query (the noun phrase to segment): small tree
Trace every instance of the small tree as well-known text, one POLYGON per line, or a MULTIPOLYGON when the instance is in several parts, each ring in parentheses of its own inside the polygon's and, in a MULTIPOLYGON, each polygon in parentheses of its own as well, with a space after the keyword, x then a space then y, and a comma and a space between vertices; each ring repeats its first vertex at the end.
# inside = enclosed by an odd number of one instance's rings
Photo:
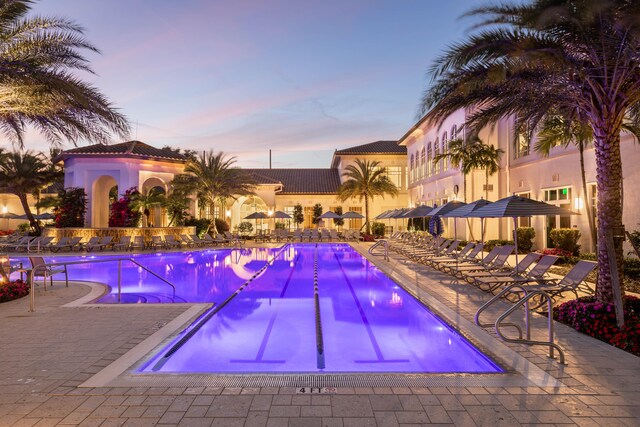
POLYGON ((298 203, 294 206, 293 215, 293 222, 298 226, 304 222, 304 218, 303 209, 302 205, 298 203))
MULTIPOLYGON (((340 227, 344 225, 344 219, 342 218, 337 218, 333 219, 334 224, 338 227, 340 227)), ((341 215, 343 214, 343 209, 341 206, 337 206, 339 207, 336 207, 335 212, 336 214, 341 215)))
POLYGON ((141 213, 138 209, 134 208, 134 203, 132 200, 133 196, 137 191, 136 186, 126 190, 122 197, 111 205, 111 210, 109 220, 109 227, 136 227, 139 225, 141 218, 141 213))
POLYGON ((184 195, 173 192, 167 196, 164 203, 164 207, 166 208, 169 221, 168 226, 180 226, 184 225, 185 221, 187 217, 188 205, 188 201, 184 195))
POLYGON ((64 189, 58 194, 58 205, 54 208, 55 220, 55 228, 79 227, 83 227, 87 205, 87 196, 84 188, 75 187, 64 189))
POLYGON ((313 209, 312 223, 318 227, 319 223, 323 220, 319 217, 322 215, 322 206, 320 203, 316 203, 313 208, 313 209))

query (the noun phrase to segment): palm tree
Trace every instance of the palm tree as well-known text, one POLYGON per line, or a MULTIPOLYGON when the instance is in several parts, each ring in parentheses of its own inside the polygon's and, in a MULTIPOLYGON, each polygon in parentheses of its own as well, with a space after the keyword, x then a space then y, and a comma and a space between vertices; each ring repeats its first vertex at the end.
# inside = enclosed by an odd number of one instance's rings
POLYGON ((150 189, 146 195, 141 192, 135 192, 132 197, 132 208, 142 211, 144 218, 145 226, 149 226, 149 218, 151 209, 164 205, 166 201, 166 198, 164 192, 158 188, 155 187, 150 189))
POLYGON ((626 114, 636 123, 640 117, 640 36, 637 22, 640 17, 639 2, 622 1, 532 0, 528 3, 494 5, 477 8, 467 13, 484 19, 475 29, 481 29, 461 43, 451 46, 432 68, 433 85, 425 94, 422 105, 428 119, 437 124, 460 108, 472 107, 465 125, 476 131, 507 117, 514 117, 516 130, 525 127, 533 130, 551 112, 576 117, 588 124, 593 131, 597 173, 597 222, 599 272, 595 296, 599 302, 613 302, 613 291, 609 259, 614 256, 620 270, 622 266, 622 239, 615 239, 615 253, 609 254, 606 245, 607 236, 620 234, 622 227, 621 193, 622 175, 620 148, 620 135, 626 114))
POLYGON ((388 194, 394 197, 398 194, 398 189, 394 183, 389 180, 384 168, 380 167, 380 161, 371 161, 359 159, 355 159, 355 164, 348 165, 342 175, 346 180, 339 186, 337 198, 342 202, 346 201, 347 199, 357 197, 361 202, 364 198, 365 204, 365 210, 366 232, 370 235, 369 206, 369 200, 377 196, 384 196, 388 194))
POLYGON ((499 171, 500 158, 505 151, 492 145, 480 142, 476 147, 474 153, 474 157, 477 157, 476 163, 479 169, 483 169, 485 172, 485 200, 488 200, 488 184, 489 176, 493 175, 499 171))
POLYGON ((113 133, 126 139, 129 128, 126 118, 111 105, 104 95, 91 85, 79 79, 73 72, 78 70, 92 72, 87 59, 83 56, 81 51, 98 52, 84 37, 84 30, 78 25, 66 19, 26 16, 31 8, 32 0, 5 0, 0 3, 0 78, 2 82, 0 89, 0 131, 20 147, 23 147, 23 137, 27 125, 31 125, 53 143, 59 144, 63 138, 75 142, 82 138, 102 142, 108 141, 113 133))
POLYGON ((254 194, 255 182, 251 176, 240 168, 235 167, 235 157, 228 158, 223 152, 215 153, 212 151, 204 152, 196 158, 188 160, 183 174, 177 175, 172 182, 174 190, 186 195, 195 195, 202 204, 209 207, 211 212, 214 212, 215 203, 220 200, 254 194))
POLYGON ((46 159, 41 153, 34 153, 30 151, 20 152, 3 153, 0 157, 0 191, 16 195, 19 199, 26 215, 32 228, 39 234, 41 230, 40 225, 35 220, 31 211, 27 200, 27 196, 37 190, 44 189, 57 179, 60 173, 51 168, 46 159))

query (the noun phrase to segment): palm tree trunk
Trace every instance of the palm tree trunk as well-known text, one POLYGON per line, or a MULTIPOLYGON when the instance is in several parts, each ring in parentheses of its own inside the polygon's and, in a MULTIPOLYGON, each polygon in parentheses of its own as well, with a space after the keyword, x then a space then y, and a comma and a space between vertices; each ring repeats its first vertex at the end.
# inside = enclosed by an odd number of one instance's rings
POLYGON ((583 140, 578 142, 581 173, 582 183, 582 187, 585 203, 585 205, 590 233, 592 248, 595 250, 597 243, 597 239, 595 225, 594 221, 593 214, 589 200, 587 189, 585 166, 584 155, 584 144, 583 140))
POLYGON ((488 184, 489 172, 487 167, 485 170, 485 200, 488 200, 488 184))
POLYGON ((30 210, 28 203, 27 198, 25 194, 16 194, 20 201, 23 209, 29 221, 30 225, 35 231, 39 235, 41 234, 41 230, 40 226, 33 216, 32 212, 30 210))
POLYGON ((366 229, 366 233, 369 234, 370 234, 369 212, 369 201, 368 196, 365 195, 365 213, 366 229))
MULTIPOLYGON (((597 179, 597 203, 596 207, 597 223, 597 239, 598 273, 596 288, 596 298, 598 302, 607 303, 614 302, 610 263, 609 265, 610 255, 607 250, 606 241, 608 233, 621 229, 622 225, 621 192, 622 170, 620 147, 620 127, 610 121, 593 125, 595 143, 597 179)), ((623 240, 615 237, 614 245, 617 269, 622 273, 623 249, 623 240)))

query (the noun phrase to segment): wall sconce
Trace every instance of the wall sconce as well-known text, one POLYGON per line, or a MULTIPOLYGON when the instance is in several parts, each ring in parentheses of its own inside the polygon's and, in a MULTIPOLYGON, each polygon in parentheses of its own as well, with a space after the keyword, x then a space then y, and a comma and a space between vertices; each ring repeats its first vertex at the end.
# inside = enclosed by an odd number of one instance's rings
POLYGON ((231 217, 231 210, 226 210, 226 217, 231 217))
POLYGON ((272 210, 268 210, 268 216, 272 216, 274 213, 274 211, 272 210))
POLYGON ((6 214, 8 212, 8 208, 7 206, 3 206, 2 209, 2 213, 6 214))
POLYGON ((584 207, 584 201, 581 197, 578 197, 574 198, 574 209, 579 210, 583 209, 584 207))

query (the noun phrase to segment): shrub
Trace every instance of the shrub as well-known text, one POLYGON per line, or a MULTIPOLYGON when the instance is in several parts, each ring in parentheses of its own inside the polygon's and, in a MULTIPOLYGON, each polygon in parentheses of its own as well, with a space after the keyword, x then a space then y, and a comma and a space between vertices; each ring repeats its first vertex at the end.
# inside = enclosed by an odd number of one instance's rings
POLYGON ((31 228, 29 223, 22 223, 17 226, 17 230, 24 233, 28 232, 30 229, 31 228))
POLYGON ((276 222, 275 225, 275 229, 281 230, 286 229, 286 224, 283 222, 276 222))
POLYGON ((428 220, 427 220, 423 218, 409 218, 408 221, 408 229, 411 230, 420 231, 424 231, 428 229, 428 220))
POLYGON ((536 236, 535 229, 531 227, 518 227, 516 233, 517 231, 517 235, 518 249, 519 253, 527 253, 531 252, 533 245, 533 240, 536 236))
POLYGON ((594 253, 581 253, 579 256, 580 259, 592 261, 597 261, 597 255, 594 253))
POLYGON ((87 203, 87 196, 84 188, 75 187, 64 189, 58 193, 58 206, 54 209, 55 219, 55 228, 79 227, 83 227, 84 223, 87 203))
POLYGON ((125 191, 124 195, 118 200, 112 203, 109 218, 109 227, 137 227, 141 221, 142 213, 137 209, 133 209, 133 202, 134 194, 138 192, 135 186, 125 191))
POLYGON ((304 222, 304 218, 303 209, 302 205, 299 203, 294 206, 293 215, 293 222, 297 225, 298 225, 304 222))
POLYGON ((371 231, 374 236, 384 236, 385 232, 385 224, 380 222, 373 222, 371 225, 371 231))
MULTIPOLYGON (((342 226, 343 226, 345 221, 344 220, 343 218, 336 218, 332 220, 334 221, 333 222, 337 227, 342 226)), ((343 213, 343 208, 340 206, 339 206, 335 208, 335 213, 339 215, 342 215, 343 213)))
POLYGON ((29 285, 25 282, 21 280, 0 284, 0 303, 5 302, 11 301, 16 299, 21 298, 29 294, 29 285))
POLYGON ((578 241, 581 235, 579 230, 570 228, 551 229, 550 236, 555 248, 559 248, 572 253, 572 255, 578 256, 580 247, 578 241))
POLYGON ((484 246, 484 250, 488 251, 492 250, 495 246, 512 245, 514 244, 514 242, 510 240, 502 240, 496 239, 494 240, 490 240, 486 242, 484 246))
POLYGON ((222 233, 226 232, 230 230, 230 226, 229 225, 225 220, 217 218, 215 218, 215 227, 217 231, 217 232, 222 233))
POLYGON ((320 217, 322 214, 322 205, 319 203, 317 203, 313 206, 312 223, 317 226, 322 219, 320 217))
MULTIPOLYGON (((634 230, 633 232, 629 233, 630 237, 630 243, 636 248, 640 248, 640 230, 634 230)), ((630 251, 629 254, 636 254, 634 249, 634 251, 630 251)))
POLYGON ((634 258, 625 258, 623 263, 624 269, 624 275, 629 278, 634 279, 640 279, 640 259, 634 258))
POLYGON ((184 226, 194 226, 196 230, 196 234, 201 237, 208 232, 211 226, 212 222, 210 219, 204 218, 197 219, 193 217, 190 217, 185 220, 184 226))
POLYGON ((573 256, 572 252, 563 249, 557 248, 547 248, 543 250, 539 250, 536 252, 545 255, 551 255, 560 257, 555 264, 559 265, 566 264, 575 264, 579 259, 573 256))
POLYGON ((366 234, 366 232, 363 236, 362 240, 365 242, 372 242, 376 240, 372 234, 366 234))
POLYGON ((617 328, 614 304, 604 304, 596 301, 595 297, 582 297, 562 304, 554 308, 554 319, 570 326, 579 331, 633 354, 640 356, 640 299, 632 296, 625 296, 623 302, 625 321, 623 328, 617 328))
POLYGON ((243 221, 245 222, 241 222, 238 226, 238 229, 239 233, 243 235, 247 235, 251 233, 253 230, 253 225, 252 223, 248 221, 243 221))

